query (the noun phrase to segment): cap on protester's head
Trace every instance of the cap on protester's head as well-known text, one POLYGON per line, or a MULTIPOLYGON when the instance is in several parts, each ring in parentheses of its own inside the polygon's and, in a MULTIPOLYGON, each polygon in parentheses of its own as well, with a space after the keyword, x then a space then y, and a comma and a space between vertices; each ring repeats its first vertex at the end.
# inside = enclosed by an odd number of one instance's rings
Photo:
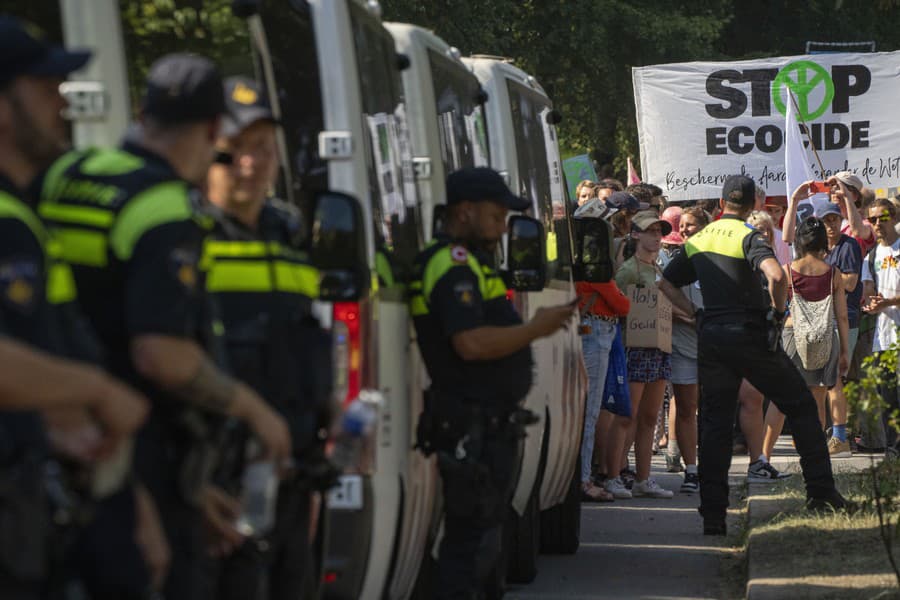
POLYGON ((648 204, 639 202, 632 194, 622 191, 616 191, 605 200, 609 206, 618 210, 629 210, 638 211, 649 207, 648 204))
POLYGON ((855 188, 859 193, 865 187, 861 179, 856 175, 849 171, 842 171, 834 174, 834 177, 845 185, 855 188))
POLYGON ((816 208, 814 215, 817 219, 823 220, 828 215, 836 215, 839 217, 843 218, 841 211, 838 205, 831 202, 821 202, 816 208))
POLYGON ((778 196, 767 196, 765 202, 764 206, 772 206, 786 208, 787 206, 787 196, 780 195, 778 196))
POLYGON ((667 222, 671 227, 671 231, 662 238, 662 243, 674 245, 682 245, 684 241, 678 230, 682 213, 681 207, 677 206, 670 206, 662 212, 661 219, 667 222))
POLYGON ((20 76, 28 75, 40 77, 56 77, 63 78, 83 67, 90 60, 91 52, 84 50, 68 50, 61 46, 52 44, 46 40, 43 34, 36 26, 7 15, 0 15, 0 87, 4 87, 20 76))
POLYGON ((743 206, 753 205, 755 201, 756 186, 752 179, 743 175, 731 175, 725 181, 722 190, 722 198, 727 202, 743 206))
POLYGON ((641 232, 645 231, 654 224, 659 223, 661 227, 662 235, 667 237, 672 231, 672 225, 668 222, 660 218, 655 211, 649 210, 644 210, 636 214, 632 220, 632 229, 641 232))
POLYGON ((154 117, 165 123, 183 123, 212 120, 226 112, 223 81, 218 68, 210 59, 196 54, 174 53, 160 58, 151 66, 142 103, 142 114, 154 117))
POLYGON ((277 122, 271 107, 265 94, 261 87, 255 80, 245 77, 231 77, 225 80, 225 98, 227 111, 223 124, 223 136, 232 137, 238 134, 251 125, 259 121, 277 122))
POLYGON ((447 204, 452 205, 467 201, 475 202, 490 201, 500 203, 513 210, 521 211, 526 209, 530 206, 530 202, 516 195, 508 188, 501 175, 496 171, 488 167, 466 167, 449 174, 446 182, 447 204))
POLYGON ((618 211, 609 206, 603 201, 595 197, 576 209, 573 215, 574 218, 607 218, 618 211))

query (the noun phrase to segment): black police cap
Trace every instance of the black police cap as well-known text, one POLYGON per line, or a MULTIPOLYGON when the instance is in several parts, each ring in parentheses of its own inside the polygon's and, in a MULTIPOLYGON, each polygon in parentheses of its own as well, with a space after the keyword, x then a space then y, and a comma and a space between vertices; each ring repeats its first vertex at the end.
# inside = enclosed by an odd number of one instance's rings
POLYGON ((450 174, 447 178, 446 186, 447 196, 447 204, 451 205, 466 201, 478 202, 483 201, 493 201, 504 205, 513 210, 522 211, 530 207, 531 203, 527 200, 515 195, 508 187, 499 172, 487 167, 466 167, 450 174))
POLYGON ((196 54, 177 53, 167 55, 159 59, 151 66, 142 103, 142 113, 167 123, 182 123, 211 120, 226 112, 223 83, 219 70, 210 59, 196 54))
POLYGON ((722 199, 738 205, 747 206, 755 203, 756 186, 752 179, 744 175, 731 175, 725 180, 722 190, 722 199))
POLYGON ((263 89, 255 80, 244 77, 231 77, 225 80, 225 97, 227 112, 223 124, 223 134, 227 137, 233 137, 257 121, 263 121, 276 122, 274 114, 263 89))
POLYGON ((83 67, 90 60, 91 52, 84 50, 68 50, 60 46, 49 43, 41 32, 36 26, 7 15, 0 15, 0 87, 4 87, 20 76, 27 75, 42 77, 56 77, 63 78, 83 67))

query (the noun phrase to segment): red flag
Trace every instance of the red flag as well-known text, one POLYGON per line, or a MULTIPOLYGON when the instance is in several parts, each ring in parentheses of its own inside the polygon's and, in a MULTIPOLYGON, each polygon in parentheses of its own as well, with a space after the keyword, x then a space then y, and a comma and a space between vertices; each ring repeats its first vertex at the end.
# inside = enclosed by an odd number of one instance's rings
POLYGON ((641 179, 633 165, 632 161, 629 156, 627 159, 627 177, 628 185, 636 184, 641 183, 641 179))

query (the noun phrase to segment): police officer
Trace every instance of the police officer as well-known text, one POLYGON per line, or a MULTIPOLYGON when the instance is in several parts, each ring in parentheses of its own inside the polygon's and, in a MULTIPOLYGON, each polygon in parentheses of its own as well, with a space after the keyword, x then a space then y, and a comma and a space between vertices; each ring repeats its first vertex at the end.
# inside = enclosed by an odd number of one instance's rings
POLYGON ((47 352, 79 361, 95 359, 89 341, 91 333, 75 311, 76 289, 69 267, 59 258, 58 245, 37 216, 33 185, 39 174, 67 148, 67 129, 60 112, 66 105, 57 88, 67 75, 88 62, 88 52, 72 52, 46 42, 35 28, 8 17, 0 17, 0 335, 4 336, 0 344, 0 522, 0 598, 36 598, 59 592, 66 584, 68 567, 62 564, 66 547, 81 520, 73 510, 84 505, 74 495, 90 490, 74 490, 49 454, 86 466, 111 456, 145 419, 147 402, 132 390, 114 381, 94 366, 50 356, 47 352), (50 522, 51 504, 56 524, 64 517, 68 526, 62 531, 50 522))
POLYGON ((209 473, 215 462, 220 428, 214 415, 232 416, 246 422, 275 461, 288 457, 291 439, 286 423, 251 388, 220 371, 207 351, 222 328, 208 312, 199 260, 210 220, 199 214, 200 199, 196 187, 203 184, 214 155, 214 145, 225 108, 222 78, 210 60, 196 55, 176 54, 160 58, 150 69, 139 121, 120 149, 73 152, 62 157, 49 170, 43 184, 40 213, 59 233, 65 257, 72 264, 83 308, 102 341, 112 372, 142 387, 154 401, 150 419, 138 439, 135 455, 136 471, 154 497, 172 550, 171 568, 163 590, 169 598, 198 598, 203 588, 202 559, 205 551, 200 505, 210 514, 228 511, 219 498, 205 494, 209 473))
MULTIPOLYGON (((214 295, 223 317, 229 362, 235 375, 253 386, 268 402, 286 417, 291 428, 295 465, 307 472, 323 459, 323 443, 329 423, 321 421, 330 402, 330 338, 311 315, 312 300, 318 296, 318 272, 308 264, 307 255, 298 247, 303 238, 299 210, 269 197, 276 180, 278 165, 275 118, 260 86, 250 78, 236 77, 226 80, 227 115, 218 145, 220 159, 209 170, 207 191, 209 200, 224 212, 223 224, 205 246, 208 265, 207 289, 214 295)), ((283 481, 278 492, 275 523, 272 532, 257 533, 217 566, 213 597, 224 600, 302 598, 313 597, 316 582, 311 568, 310 531, 312 481, 296 471, 283 481)), ((242 544, 231 523, 219 524, 226 543, 242 544)), ((240 480, 239 472, 225 475, 240 480)))
POLYGON ((689 314, 695 312, 678 288, 699 280, 705 308, 700 318, 698 361, 701 389, 701 439, 699 462, 701 505, 705 535, 724 535, 728 493, 727 476, 732 454, 732 434, 738 391, 743 378, 771 399, 788 420, 801 461, 807 492, 807 506, 814 510, 825 507, 846 508, 848 504, 835 489, 825 438, 818 420, 816 404, 802 377, 778 343, 785 310, 787 283, 777 259, 762 234, 744 223, 754 206, 755 183, 747 176, 735 175, 725 180, 720 203, 723 213, 720 220, 708 226, 685 243, 684 249, 665 269, 660 288, 673 303, 689 314), (760 284, 759 271, 768 280, 768 293, 760 284))
POLYGON ((539 309, 532 320, 524 324, 506 295, 506 285, 491 264, 506 227, 507 210, 524 210, 530 205, 509 190, 498 173, 488 168, 466 168, 450 174, 447 180, 447 213, 445 231, 417 257, 410 287, 410 306, 420 347, 432 384, 426 395, 426 408, 419 426, 419 445, 427 451, 437 451, 443 486, 446 531, 440 548, 436 597, 450 599, 478 597, 501 552, 502 525, 511 497, 519 455, 521 431, 510 425, 510 418, 530 389, 532 380, 531 341, 552 334, 565 325, 573 315, 574 305, 539 309))

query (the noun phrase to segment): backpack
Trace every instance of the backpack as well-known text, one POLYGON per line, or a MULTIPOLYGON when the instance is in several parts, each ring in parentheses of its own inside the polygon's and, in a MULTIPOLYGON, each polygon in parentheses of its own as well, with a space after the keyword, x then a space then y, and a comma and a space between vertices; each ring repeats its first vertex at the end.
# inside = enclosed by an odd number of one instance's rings
POLYGON ((574 232, 574 254, 573 273, 575 280, 596 283, 604 283, 612 280, 615 270, 614 265, 613 230, 610 224, 602 218, 577 218, 572 220, 574 232))
MULTIPOLYGON (((809 301, 802 298, 798 293, 794 291, 791 309, 795 347, 805 370, 817 370, 825 367, 832 351, 834 333, 833 300, 833 291, 824 299, 817 301, 809 301)), ((787 267, 791 278, 791 286, 793 290, 792 269, 787 267)), ((834 268, 832 266, 831 273, 833 287, 834 268)))

